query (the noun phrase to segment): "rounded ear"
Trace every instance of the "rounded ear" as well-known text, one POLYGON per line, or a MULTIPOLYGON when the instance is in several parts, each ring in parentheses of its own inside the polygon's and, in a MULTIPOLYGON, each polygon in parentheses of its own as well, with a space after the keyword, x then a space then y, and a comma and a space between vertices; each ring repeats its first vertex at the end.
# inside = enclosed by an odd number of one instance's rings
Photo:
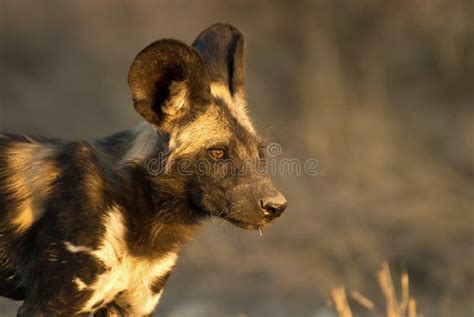
POLYGON ((244 37, 233 25, 222 23, 218 23, 213 25, 201 32, 192 45, 201 55, 209 73, 212 81, 221 82, 227 86, 232 96, 242 91, 244 87, 244 37))
POLYGON ((165 122, 200 107, 204 107, 209 104, 210 96, 210 80, 202 60, 198 53, 187 45, 179 41, 166 39, 155 42, 146 47, 136 56, 129 70, 128 81, 133 98, 135 109, 149 122, 159 128, 163 126, 165 122))

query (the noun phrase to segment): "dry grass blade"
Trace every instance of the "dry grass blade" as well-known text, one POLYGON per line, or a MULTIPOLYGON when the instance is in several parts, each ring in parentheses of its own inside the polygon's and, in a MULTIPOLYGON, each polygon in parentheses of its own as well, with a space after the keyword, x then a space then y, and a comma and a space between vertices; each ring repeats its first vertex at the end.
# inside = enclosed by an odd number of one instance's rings
POLYGON ((413 298, 409 300, 408 305, 408 317, 417 317, 416 306, 416 302, 413 298))
POLYGON ((403 314, 407 309, 408 304, 409 300, 409 277, 407 273, 406 272, 402 274, 401 279, 401 292, 402 292, 401 296, 401 300, 400 304, 399 309, 400 314, 403 314))
POLYGON ((399 308, 397 299, 389 268, 388 263, 384 262, 382 268, 378 273, 379 283, 386 300, 387 317, 401 317, 398 308, 399 308))
POLYGON ((362 306, 369 310, 374 310, 375 308, 375 306, 373 302, 358 292, 355 291, 351 293, 351 297, 356 301, 362 306))
POLYGON ((347 301, 346 294, 344 288, 337 288, 333 289, 331 294, 337 311, 340 317, 352 317, 352 313, 347 301))
MULTIPOLYGON (((377 274, 379 284, 385 298, 386 304, 386 313, 385 317, 419 317, 416 311, 416 299, 410 298, 409 283, 409 277, 407 273, 403 273, 401 277, 401 286, 400 303, 398 302, 397 295, 392 279, 389 267, 387 263, 383 263, 382 267, 377 274)), ((352 312, 347 302, 346 293, 344 288, 337 288, 332 290, 331 296, 336 308, 339 317, 352 317, 352 312)), ((376 308, 375 304, 369 299, 358 292, 354 291, 350 295, 356 302, 376 316, 380 316, 380 312, 376 308)))

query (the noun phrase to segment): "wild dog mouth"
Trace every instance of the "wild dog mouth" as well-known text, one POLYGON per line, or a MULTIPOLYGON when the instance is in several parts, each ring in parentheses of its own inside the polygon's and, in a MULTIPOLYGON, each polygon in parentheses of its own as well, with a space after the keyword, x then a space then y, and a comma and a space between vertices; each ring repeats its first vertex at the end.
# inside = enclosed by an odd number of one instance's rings
POLYGON ((199 208, 201 211, 206 213, 207 217, 211 218, 212 217, 216 217, 224 220, 242 229, 249 230, 260 230, 260 231, 269 225, 273 223, 276 219, 274 218, 262 217, 262 220, 258 222, 248 222, 244 220, 237 219, 237 217, 233 217, 232 213, 224 210, 218 211, 201 208, 199 208))
POLYGON ((268 223, 248 223, 238 220, 231 218, 227 218, 225 219, 234 225, 235 225, 243 229, 250 230, 260 230, 264 228, 268 223))
POLYGON ((250 223, 252 222, 246 222, 242 220, 237 219, 228 214, 229 213, 224 212, 212 213, 211 211, 210 215, 213 216, 221 218, 238 227, 247 230, 261 230, 265 227, 273 222, 272 220, 264 219, 260 222, 250 223))

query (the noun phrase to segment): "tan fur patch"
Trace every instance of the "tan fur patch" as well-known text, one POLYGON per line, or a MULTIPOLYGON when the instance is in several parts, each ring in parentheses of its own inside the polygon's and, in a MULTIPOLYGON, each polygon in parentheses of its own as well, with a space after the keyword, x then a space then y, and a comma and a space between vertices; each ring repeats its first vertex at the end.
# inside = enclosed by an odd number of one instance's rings
POLYGON ((242 92, 235 94, 235 96, 232 96, 228 88, 225 84, 217 82, 211 83, 211 92, 213 96, 223 99, 228 105, 231 112, 233 116, 237 119, 239 123, 247 129, 250 133, 255 133, 255 129, 248 115, 247 110, 247 106, 246 102, 245 97, 242 92))
POLYGON ((181 110, 185 108, 185 107, 188 102, 187 93, 188 91, 186 87, 186 81, 182 82, 173 82, 170 87, 170 97, 166 104, 163 108, 163 112, 164 112, 170 115, 174 115, 178 114, 181 110))
POLYGON ((25 231, 36 221, 41 218, 44 213, 44 201, 50 192, 53 182, 59 174, 58 170, 52 159, 55 153, 55 148, 37 143, 19 143, 8 150, 6 154, 8 162, 8 171, 3 171, 7 177, 6 184, 7 189, 15 199, 19 201, 18 209, 12 215, 11 222, 19 234, 25 231))
POLYGON ((217 82, 213 82, 212 84, 211 82, 211 94, 215 97, 217 97, 223 99, 229 106, 233 106, 235 102, 234 98, 232 97, 230 92, 228 88, 225 84, 217 82))
POLYGON ((74 278, 73 282, 76 284, 77 288, 79 291, 83 290, 87 288, 87 285, 79 278, 74 278))
POLYGON ((172 154, 169 159, 169 161, 173 161, 174 157, 191 154, 196 152, 207 146, 212 145, 221 141, 224 142, 228 140, 231 136, 231 132, 220 117, 220 114, 216 106, 212 105, 207 108, 207 110, 187 126, 185 127, 179 127, 172 133, 169 146, 172 154))
POLYGON ((75 155, 88 162, 89 163, 83 164, 78 168, 85 169, 82 171, 84 179, 82 185, 85 190, 86 194, 84 199, 89 199, 92 204, 99 206, 101 206, 104 198, 103 196, 105 187, 104 181, 100 175, 100 170, 96 163, 95 165, 96 158, 96 154, 90 144, 86 142, 81 142, 76 144, 75 151, 76 149, 75 155))
POLYGON ((104 183, 102 178, 97 175, 94 171, 88 171, 84 176, 85 188, 87 188, 87 195, 89 199, 90 199, 92 203, 98 203, 100 204, 103 199, 104 183))

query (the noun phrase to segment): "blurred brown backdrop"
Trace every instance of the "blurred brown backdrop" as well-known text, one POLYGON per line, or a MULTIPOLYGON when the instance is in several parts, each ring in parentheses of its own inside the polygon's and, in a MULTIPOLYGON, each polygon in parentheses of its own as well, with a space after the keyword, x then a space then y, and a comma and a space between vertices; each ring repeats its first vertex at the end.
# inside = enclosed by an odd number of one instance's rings
MULTIPOLYGON (((103 136, 132 126, 141 120, 132 109, 126 79, 129 64, 139 50, 156 39, 171 37, 190 43, 202 29, 218 21, 231 22, 246 34, 248 95, 251 111, 261 131, 283 146, 283 157, 300 159, 317 158, 320 163, 318 176, 281 175, 276 179, 288 197, 290 208, 279 222, 260 237, 258 233, 241 231, 218 221, 209 222, 191 245, 187 246, 162 298, 156 315, 173 317, 202 316, 236 316, 241 312, 254 316, 334 316, 324 304, 331 287, 344 284, 350 289, 356 289, 379 301, 374 273, 384 259, 388 260, 396 273, 407 270, 412 278, 419 307, 424 316, 472 316, 474 309, 474 9, 472 1, 373 1, 236 1, 203 0, 147 1, 62 1, 34 2, 0 0, 0 130, 51 136, 80 137, 103 136)), ((0 316, 14 316, 15 303, 1 301, 0 316)))

